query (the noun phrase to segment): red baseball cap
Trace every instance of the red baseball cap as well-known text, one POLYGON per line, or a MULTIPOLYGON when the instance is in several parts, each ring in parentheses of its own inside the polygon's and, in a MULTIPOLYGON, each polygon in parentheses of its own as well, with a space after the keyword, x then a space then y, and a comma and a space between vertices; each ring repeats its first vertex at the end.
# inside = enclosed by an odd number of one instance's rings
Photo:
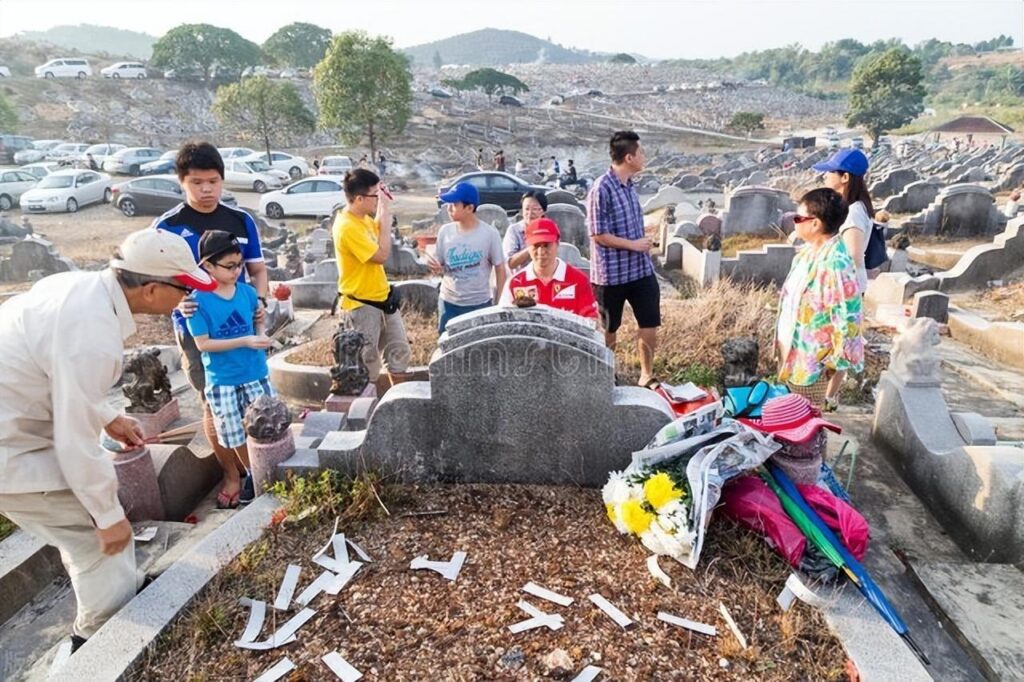
POLYGON ((560 232, 556 223, 552 220, 548 218, 538 218, 527 225, 525 229, 525 240, 528 245, 535 245, 541 243, 547 243, 558 242, 560 239, 560 232))

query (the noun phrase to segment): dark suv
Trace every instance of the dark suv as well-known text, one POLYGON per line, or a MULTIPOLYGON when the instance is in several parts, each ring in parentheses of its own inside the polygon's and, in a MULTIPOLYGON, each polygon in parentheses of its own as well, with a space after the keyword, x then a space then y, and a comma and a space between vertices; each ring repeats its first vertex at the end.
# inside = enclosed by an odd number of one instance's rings
POLYGON ((20 151, 32 148, 33 139, 29 137, 9 134, 0 134, 0 164, 14 164, 14 154, 20 151))

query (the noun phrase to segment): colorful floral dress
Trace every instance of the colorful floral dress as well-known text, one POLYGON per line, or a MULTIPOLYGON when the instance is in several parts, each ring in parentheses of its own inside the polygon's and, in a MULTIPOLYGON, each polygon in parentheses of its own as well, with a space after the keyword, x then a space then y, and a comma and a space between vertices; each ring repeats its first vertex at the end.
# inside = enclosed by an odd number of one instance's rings
POLYGON ((858 287, 856 266, 842 242, 837 235, 817 248, 807 245, 797 253, 781 292, 781 306, 776 337, 781 359, 778 379, 800 386, 813 385, 825 370, 861 372, 863 368, 864 344, 861 332, 862 318, 862 298, 858 287))

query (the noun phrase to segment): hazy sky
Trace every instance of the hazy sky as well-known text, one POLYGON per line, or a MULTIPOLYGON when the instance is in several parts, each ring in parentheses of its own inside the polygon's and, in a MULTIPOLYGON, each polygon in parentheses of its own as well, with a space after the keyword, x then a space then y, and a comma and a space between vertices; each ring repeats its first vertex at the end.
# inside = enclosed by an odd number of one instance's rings
POLYGON ((517 0, 506 2, 447 0, 179 0, 0 0, 0 37, 26 30, 44 30, 58 24, 91 23, 135 30, 158 36, 179 23, 209 23, 233 29, 254 42, 262 42, 280 26, 295 21, 311 22, 338 32, 354 28, 391 36, 398 47, 406 47, 485 27, 523 31, 565 46, 605 52, 633 52, 655 58, 731 56, 745 51, 778 47, 796 42, 816 50, 822 43, 848 37, 864 42, 897 37, 910 45, 929 38, 971 43, 1005 34, 1012 35, 1017 46, 1024 44, 1024 2, 1020 0, 685 0, 517 0))

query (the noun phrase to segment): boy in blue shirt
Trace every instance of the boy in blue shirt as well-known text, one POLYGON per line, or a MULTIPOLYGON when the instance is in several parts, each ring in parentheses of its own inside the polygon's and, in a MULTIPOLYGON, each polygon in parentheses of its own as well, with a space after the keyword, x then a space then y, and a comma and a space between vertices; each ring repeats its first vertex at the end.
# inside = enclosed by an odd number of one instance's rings
MULTIPOLYGON (((256 290, 248 284, 237 281, 245 263, 240 243, 234 235, 222 230, 207 230, 199 241, 200 264, 218 284, 212 292, 195 292, 194 297, 198 307, 187 321, 188 330, 201 354, 205 375, 204 393, 212 415, 219 445, 232 451, 247 472, 249 467, 243 419, 246 408, 262 394, 274 395, 268 376, 266 353, 271 341, 263 332, 262 325, 255 324, 255 315, 261 305, 256 290)), ((225 470, 224 483, 217 499, 219 508, 232 508, 253 499, 251 475, 241 480, 237 466, 225 470)))

